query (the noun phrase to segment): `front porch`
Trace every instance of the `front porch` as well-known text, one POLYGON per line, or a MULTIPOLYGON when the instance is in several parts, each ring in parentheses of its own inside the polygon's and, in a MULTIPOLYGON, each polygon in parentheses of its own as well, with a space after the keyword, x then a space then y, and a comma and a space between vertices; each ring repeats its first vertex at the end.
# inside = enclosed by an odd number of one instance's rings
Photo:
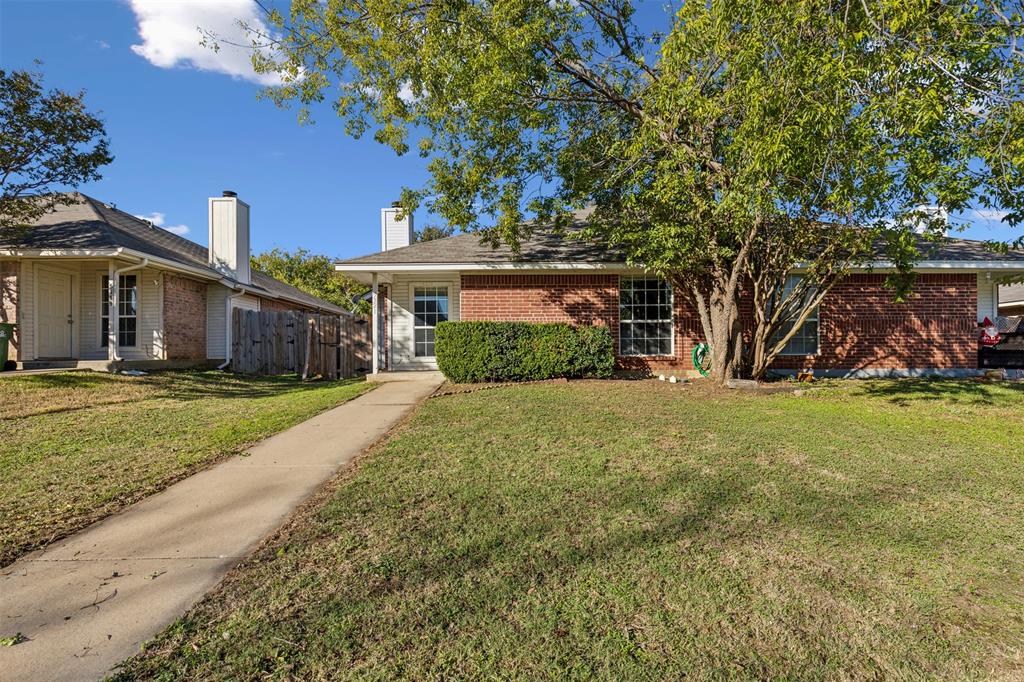
POLYGON ((163 270, 153 267, 147 259, 109 258, 22 258, 3 261, 1 272, 3 284, 2 320, 17 324, 11 356, 19 368, 59 368, 110 369, 128 362, 162 361, 166 359, 163 317, 163 270))

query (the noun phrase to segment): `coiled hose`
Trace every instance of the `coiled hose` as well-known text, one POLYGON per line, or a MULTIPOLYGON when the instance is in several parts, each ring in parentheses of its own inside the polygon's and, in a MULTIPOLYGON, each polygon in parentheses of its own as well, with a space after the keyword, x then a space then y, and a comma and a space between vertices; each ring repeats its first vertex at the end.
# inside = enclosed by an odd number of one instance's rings
POLYGON ((711 361, 711 357, 708 345, 705 343, 699 343, 694 348, 692 354, 692 361, 695 368, 703 377, 707 377, 711 372, 712 366, 711 361))

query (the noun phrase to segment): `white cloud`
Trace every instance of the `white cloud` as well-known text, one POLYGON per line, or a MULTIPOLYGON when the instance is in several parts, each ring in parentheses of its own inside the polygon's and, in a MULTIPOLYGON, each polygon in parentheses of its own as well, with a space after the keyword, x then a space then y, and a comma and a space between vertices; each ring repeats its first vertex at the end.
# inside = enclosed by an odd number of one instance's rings
POLYGON ((253 70, 249 37, 238 24, 239 20, 262 32, 270 32, 261 17, 261 11, 253 0, 127 0, 136 17, 141 44, 131 45, 133 52, 160 68, 183 67, 226 74, 230 76, 264 85, 278 84, 280 80, 276 74, 258 74, 253 70), (205 33, 215 35, 219 50, 201 44, 205 33))
POLYGON ((399 99, 408 104, 414 103, 419 98, 415 95, 409 82, 404 82, 401 86, 397 94, 399 99))
POLYGON ((984 220, 999 222, 1008 215, 1008 211, 996 209, 975 209, 973 212, 977 218, 984 220))
POLYGON ((160 228, 177 235, 182 236, 190 232, 190 228, 184 224, 172 225, 165 225, 165 214, 160 212, 153 212, 148 215, 134 215, 139 219, 147 221, 160 228))
POLYGON ((107 42, 103 40, 97 40, 96 45, 101 49, 105 50, 110 48, 110 44, 107 42))

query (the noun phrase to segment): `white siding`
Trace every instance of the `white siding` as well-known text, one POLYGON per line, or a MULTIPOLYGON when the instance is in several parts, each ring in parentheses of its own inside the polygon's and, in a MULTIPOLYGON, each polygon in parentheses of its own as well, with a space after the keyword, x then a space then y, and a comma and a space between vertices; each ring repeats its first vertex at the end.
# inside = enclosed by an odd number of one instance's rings
POLYGON ((257 311, 260 310, 260 298, 248 295, 244 295, 233 300, 233 308, 257 311))
POLYGON ((449 319, 453 321, 459 320, 460 279, 458 273, 432 273, 428 275, 395 275, 394 280, 390 286, 391 298, 389 302, 388 317, 391 361, 388 365, 396 370, 436 369, 436 363, 433 359, 415 358, 412 304, 414 286, 444 286, 448 287, 449 319))
POLYGON ((993 320, 997 315, 998 296, 997 295, 997 285, 989 273, 978 273, 977 278, 978 302, 978 313, 977 320, 980 324, 986 316, 993 320))
POLYGON ((107 349, 101 345, 100 320, 101 316, 100 305, 102 298, 103 277, 108 274, 108 266, 106 262, 99 261, 86 263, 83 267, 82 276, 82 311, 80 317, 80 340, 81 358, 101 360, 108 357, 107 349))
MULTIPOLYGON (((227 358, 227 335, 226 298, 232 294, 231 290, 221 284, 210 284, 207 288, 207 359, 215 359, 222 360, 227 358)), ((242 308, 252 310, 259 310, 259 298, 247 295, 233 299, 232 308, 242 308)))
POLYGON ((381 250, 385 251, 411 245, 414 235, 413 215, 407 212, 401 221, 396 217, 401 213, 401 209, 395 208, 386 208, 381 210, 381 250))
MULTIPOLYGON (((35 288, 38 267, 51 268, 71 273, 73 277, 72 314, 75 336, 72 350, 74 358, 86 360, 105 360, 108 354, 101 340, 101 308, 103 279, 108 273, 109 261, 104 259, 84 260, 41 259, 22 261, 20 273, 19 325, 24 352, 23 359, 32 360, 38 357, 36 345, 36 303, 35 288)), ((163 273, 153 267, 123 273, 136 276, 139 289, 137 333, 137 346, 119 348, 120 358, 128 360, 157 360, 166 358, 163 324, 163 273)), ((129 263, 118 263, 122 267, 130 267, 129 263)))
POLYGON ((26 360, 35 359, 36 355, 35 351, 34 306, 35 299, 34 280, 34 272, 30 261, 22 261, 19 276, 20 289, 19 294, 18 329, 22 344, 20 360, 26 360))
POLYGON ((211 283, 207 288, 207 359, 226 359, 225 349, 226 337, 226 317, 225 300, 229 293, 229 289, 219 284, 211 283))
POLYGON ((218 197, 209 199, 209 245, 212 265, 223 272, 231 274, 234 279, 247 284, 250 280, 249 247, 249 206, 235 197, 218 197))
MULTIPOLYGON (((123 273, 127 275, 135 275, 139 292, 139 299, 136 346, 119 348, 120 358, 128 360, 142 360, 163 359, 165 355, 163 340, 162 299, 162 279, 160 271, 149 268, 123 273)), ((80 324, 80 358, 85 359, 107 359, 107 349, 102 345, 101 330, 101 308, 103 279, 108 273, 108 264, 104 261, 83 263, 81 274, 81 311, 79 316, 80 324)))

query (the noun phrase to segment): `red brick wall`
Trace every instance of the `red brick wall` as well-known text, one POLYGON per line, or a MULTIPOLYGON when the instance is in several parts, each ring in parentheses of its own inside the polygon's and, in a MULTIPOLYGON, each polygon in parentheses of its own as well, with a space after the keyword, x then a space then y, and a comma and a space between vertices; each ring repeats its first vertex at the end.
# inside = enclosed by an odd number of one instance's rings
MULTIPOLYGON (((976 317, 977 301, 976 277, 972 274, 920 274, 910 302, 894 304, 891 291, 884 287, 884 275, 853 275, 835 287, 823 301, 819 311, 820 354, 816 356, 789 356, 780 358, 775 365, 781 369, 825 368, 860 369, 926 368, 931 369, 969 369, 977 367, 976 317)), ((600 324, 610 326, 618 349, 618 276, 614 275, 466 275, 462 277, 461 320, 515 320, 535 322, 566 322, 574 324, 600 324)), ((617 365, 624 370, 692 370, 690 356, 694 346, 705 338, 697 314, 685 296, 677 292, 674 298, 675 345, 673 357, 617 357, 617 365)))
POLYGON ((560 275, 466 275, 461 278, 460 314, 462 320, 475 320, 557 322, 610 325, 617 334, 618 316, 618 277, 614 275, 560 275))
POLYGON ((164 274, 163 308, 164 334, 167 359, 193 359, 200 360, 206 358, 206 283, 175 275, 164 274))
POLYGON ((969 274, 919 274, 910 299, 904 303, 893 303, 892 291, 884 287, 885 275, 875 274, 852 275, 836 285, 823 301, 819 309, 819 356, 782 356, 774 364, 780 368, 809 369, 825 368, 864 369, 924 368, 933 369, 973 369, 977 367, 977 275, 969 274))
MULTIPOLYGON (((20 270, 20 263, 16 261, 2 261, 0 265, 0 322, 18 323, 19 274, 20 270)), ((13 340, 9 347, 8 360, 18 360, 18 353, 20 330, 16 329, 13 340)))

